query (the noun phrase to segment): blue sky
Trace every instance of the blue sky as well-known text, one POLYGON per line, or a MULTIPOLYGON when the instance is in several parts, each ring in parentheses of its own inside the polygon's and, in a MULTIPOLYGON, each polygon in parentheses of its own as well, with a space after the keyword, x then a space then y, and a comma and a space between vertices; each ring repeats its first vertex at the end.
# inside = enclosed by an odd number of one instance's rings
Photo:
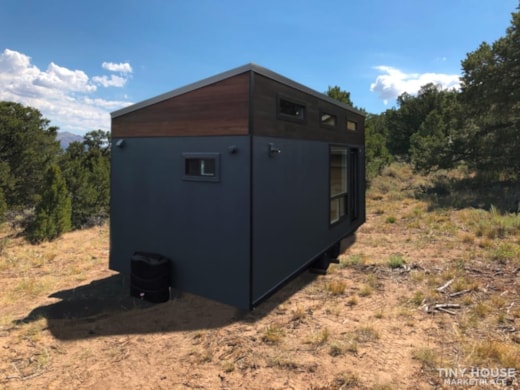
POLYGON ((36 0, 1 0, 0 5, 0 100, 16 101, 37 108, 61 130, 81 134, 94 129, 110 130, 110 112, 123 107, 250 62, 261 65, 321 92, 336 84, 350 92, 354 104, 372 113, 379 113, 395 105, 395 97, 404 92, 415 93, 421 85, 434 81, 448 87, 457 87, 461 69, 460 62, 483 41, 490 43, 503 36, 519 0, 323 0, 319 1, 177 0, 92 0, 88 1, 36 0))

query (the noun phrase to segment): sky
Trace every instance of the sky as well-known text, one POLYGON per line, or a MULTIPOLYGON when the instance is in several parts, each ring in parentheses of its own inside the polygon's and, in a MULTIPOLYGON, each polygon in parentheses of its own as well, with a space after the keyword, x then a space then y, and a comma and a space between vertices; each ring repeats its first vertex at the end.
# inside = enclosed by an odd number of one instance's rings
POLYGON ((461 61, 483 42, 491 43, 504 35, 519 4, 518 0, 345 0, 298 1, 203 0, 65 0, 0 0, 0 100, 13 101, 36 108, 60 130, 80 134, 97 129, 110 130, 110 112, 248 63, 260 65, 320 92, 336 85, 350 92, 354 105, 376 114, 396 106, 396 97, 404 92, 415 94, 422 85, 433 82, 447 88, 458 88, 461 74, 461 61))

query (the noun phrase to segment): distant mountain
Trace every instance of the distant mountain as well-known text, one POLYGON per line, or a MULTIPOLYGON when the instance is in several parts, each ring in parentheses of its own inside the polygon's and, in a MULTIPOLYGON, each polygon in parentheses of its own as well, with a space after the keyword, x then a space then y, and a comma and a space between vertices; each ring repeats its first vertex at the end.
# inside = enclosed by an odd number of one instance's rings
POLYGON ((70 143, 75 142, 75 141, 82 142, 83 140, 83 136, 65 131, 63 132, 58 132, 57 135, 57 140, 60 142, 61 148, 66 149, 70 143))

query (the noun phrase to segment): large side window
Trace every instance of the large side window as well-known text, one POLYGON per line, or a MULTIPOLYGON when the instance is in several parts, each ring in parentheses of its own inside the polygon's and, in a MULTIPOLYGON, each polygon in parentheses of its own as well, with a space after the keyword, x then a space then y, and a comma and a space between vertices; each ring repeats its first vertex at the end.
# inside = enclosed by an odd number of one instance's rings
POLYGON ((220 181, 220 172, 219 153, 183 153, 184 165, 184 173, 183 178, 184 180, 199 181, 220 181))
POLYGON ((360 192, 360 156, 359 149, 353 147, 350 151, 350 156, 349 160, 350 164, 350 172, 349 176, 350 180, 349 187, 349 191, 351 195, 351 220, 354 220, 358 218, 360 210, 360 192))
POLYGON ((329 157, 329 164, 330 170, 329 174, 330 180, 330 224, 334 224, 344 218, 347 212, 348 199, 347 170, 347 146, 330 146, 329 157))

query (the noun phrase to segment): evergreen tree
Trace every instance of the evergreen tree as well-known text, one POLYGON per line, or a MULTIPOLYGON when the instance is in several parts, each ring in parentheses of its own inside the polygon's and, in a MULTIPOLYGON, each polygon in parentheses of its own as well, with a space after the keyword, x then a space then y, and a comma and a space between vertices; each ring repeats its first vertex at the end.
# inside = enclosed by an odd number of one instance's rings
POLYGON ((365 127, 366 173, 368 179, 372 179, 380 173, 383 168, 391 162, 392 158, 386 146, 386 117, 384 113, 379 115, 368 114, 366 118, 365 127))
POLYGON ((11 102, 0 102, 0 187, 4 193, 5 199, 9 208, 19 208, 32 207, 38 202, 39 194, 42 190, 44 172, 54 162, 59 151, 59 144, 56 140, 57 128, 49 126, 49 121, 43 118, 40 112, 36 109, 11 102))
POLYGON ((436 106, 426 117, 419 127, 418 131, 413 134, 410 138, 410 157, 415 169, 423 171, 427 171, 440 168, 445 169, 454 167, 468 158, 466 149, 467 137, 460 129, 463 128, 463 112, 458 99, 459 92, 453 91, 440 91, 438 101, 436 106))
POLYGON ((441 99, 442 91, 440 87, 434 84, 430 83, 421 87, 416 97, 405 92, 396 99, 400 109, 395 109, 387 110, 386 115, 386 121, 388 129, 387 147, 392 155, 398 156, 408 162, 411 158, 410 141, 413 135, 419 131, 421 125, 432 111, 438 107, 441 99))
POLYGON ((334 99, 339 101, 352 107, 354 107, 350 97, 350 92, 342 90, 339 86, 329 86, 327 92, 326 90, 325 94, 334 99))
POLYGON ((110 144, 109 133, 99 130, 86 133, 83 142, 75 142, 71 143, 62 157, 60 162, 72 199, 72 227, 77 229, 100 223, 108 217, 110 193, 110 144))
POLYGON ((464 131, 467 135, 468 147, 472 157, 469 161, 471 166, 482 172, 499 174, 503 172, 517 177, 520 170, 520 104, 520 12, 514 12, 512 16, 511 25, 506 32, 506 36, 499 39, 492 44, 482 43, 478 49, 468 54, 462 65, 463 70, 461 95, 467 117, 466 124, 464 131))
POLYGON ((57 238, 63 233, 71 230, 71 214, 72 210, 71 201, 66 185, 65 181, 62 176, 59 166, 53 164, 48 169, 45 176, 45 186, 35 212, 35 220, 30 224, 27 234, 29 240, 34 243, 57 238))

